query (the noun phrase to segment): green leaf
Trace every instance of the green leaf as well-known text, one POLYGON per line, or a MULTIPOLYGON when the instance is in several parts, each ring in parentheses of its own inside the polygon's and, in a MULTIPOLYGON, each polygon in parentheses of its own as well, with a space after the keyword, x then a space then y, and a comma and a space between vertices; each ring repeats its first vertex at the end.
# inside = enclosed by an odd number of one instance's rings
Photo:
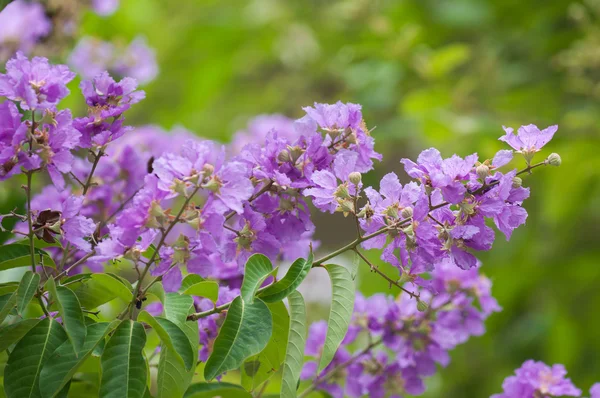
POLYGON ((147 290, 147 294, 155 296, 161 303, 164 303, 165 299, 165 292, 163 286, 161 282, 156 282, 147 290))
POLYGON ((186 288, 183 294, 204 297, 209 299, 214 302, 218 300, 219 287, 218 283, 211 281, 204 281, 191 285, 190 287, 186 288))
POLYGON ((306 310, 304 300, 300 292, 294 291, 287 297, 289 305, 290 317, 289 338, 287 344, 286 354, 283 369, 281 387, 281 398, 295 398, 299 379, 303 364, 304 355, 307 333, 306 310))
POLYGON ((92 274, 89 279, 83 281, 81 284, 74 287, 74 292, 78 298, 82 306, 87 309, 93 309, 116 298, 116 297, 127 303, 132 302, 133 295, 130 289, 118 279, 112 276, 105 274, 92 274))
POLYGON ((312 266, 313 260, 312 250, 306 260, 301 258, 296 260, 282 279, 266 288, 266 289, 258 295, 262 300, 268 303, 282 300, 295 290, 307 276, 312 266))
POLYGON ((4 283, 0 283, 0 296, 1 296, 14 292, 18 287, 19 283, 17 282, 8 282, 4 283))
POLYGON ((67 385, 80 366, 91 356, 93 351, 112 329, 110 323, 96 323, 89 326, 82 346, 76 353, 73 349, 73 346, 68 342, 63 343, 52 355, 42 370, 40 376, 40 384, 43 388, 41 392, 44 398, 54 397, 58 393, 67 385))
POLYGON ((17 299, 17 294, 15 291, 14 293, 0 296, 0 323, 2 323, 6 317, 10 312, 16 305, 17 299))
POLYGON ((36 325, 40 322, 40 319, 26 319, 16 323, 3 327, 0 331, 0 352, 5 350, 11 345, 16 343, 32 329, 36 325))
POLYGON ((181 286, 179 290, 180 293, 184 291, 191 286, 198 283, 205 281, 205 279, 200 276, 196 274, 187 274, 182 281, 181 286))
POLYGON ((256 292, 264 281, 274 270, 270 260, 265 256, 261 254, 253 254, 246 263, 245 268, 245 272, 241 288, 241 296, 244 301, 249 304, 253 302, 256 292))
POLYGON ((286 306, 281 300, 277 302, 267 304, 272 316, 273 322, 273 329, 271 337, 266 347, 258 354, 251 357, 246 360, 241 368, 242 376, 242 385, 248 390, 252 391, 258 387, 276 373, 280 368, 285 358, 287 344, 290 324, 290 318, 286 306))
POLYGON ((101 360, 102 373, 99 397, 104 398, 142 398, 146 390, 147 370, 147 364, 143 354, 143 350, 146 340, 146 335, 142 324, 131 320, 124 320, 119 325, 105 347, 101 360))
MULTIPOLYGON (((20 267, 31 266, 30 250, 29 245, 15 244, 0 245, 0 271, 20 267)), ((37 266, 41 255, 44 266, 55 268, 57 267, 51 257, 43 250, 34 247, 36 264, 37 266)))
POLYGON ((239 368, 245 359, 262 351, 270 339, 272 331, 272 318, 268 306, 258 298, 251 303, 245 302, 240 296, 232 301, 225 320, 214 343, 213 352, 206 363, 204 374, 206 380, 211 380, 226 371, 239 368))
POLYGON ((202 382, 191 385, 185 393, 184 398, 209 398, 216 397, 239 398, 251 398, 252 396, 241 387, 234 384, 225 382, 207 383, 202 382))
POLYGON ((40 389, 39 376, 44 365, 48 360, 56 349, 68 339, 62 327, 58 322, 51 318, 46 318, 42 320, 23 337, 15 347, 9 358, 4 374, 5 386, 5 391, 8 398, 20 398, 24 397, 35 398, 42 398, 40 389))
POLYGON ((39 286, 40 280, 40 275, 31 271, 27 271, 23 276, 17 290, 17 312, 22 315, 27 307, 31 300, 34 296, 39 286))
POLYGON ((138 316, 138 321, 147 323, 149 325, 157 332, 162 342, 169 350, 174 351, 185 366, 186 370, 190 370, 194 364, 193 361, 193 350, 184 332, 174 323, 166 318, 158 317, 154 317, 146 311, 142 311, 138 316))
MULTIPOLYGON (((191 382, 195 372, 195 367, 188 372, 175 353, 162 344, 157 377, 157 398, 181 398, 191 382)), ((199 344, 199 339, 198 322, 191 322, 187 321, 187 315, 193 311, 193 300, 190 296, 180 295, 176 293, 169 293, 165 295, 165 316, 183 330, 189 341, 194 353, 193 363, 196 363, 198 359, 198 353, 196 348, 199 344)))
POLYGON ((56 287, 55 283, 53 278, 49 278, 45 285, 46 289, 50 292, 57 305, 59 314, 62 318, 67 335, 77 354, 82 348, 87 331, 82 310, 81 305, 75 294, 68 288, 61 286, 56 287))
POLYGON ((354 305, 355 293, 355 285, 350 274, 347 269, 341 266, 332 264, 323 266, 329 274, 331 280, 332 290, 332 302, 331 304, 326 338, 318 369, 319 373, 330 363, 347 332, 352 315, 354 305))

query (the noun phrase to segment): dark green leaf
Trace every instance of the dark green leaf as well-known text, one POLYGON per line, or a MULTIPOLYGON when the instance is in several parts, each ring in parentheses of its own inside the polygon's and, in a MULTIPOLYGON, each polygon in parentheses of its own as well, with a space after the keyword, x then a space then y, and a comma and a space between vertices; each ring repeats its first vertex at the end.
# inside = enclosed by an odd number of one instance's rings
POLYGON ((175 353, 185 366, 186 370, 190 370, 194 364, 193 361, 193 350, 185 333, 174 323, 166 318, 158 317, 154 317, 146 311, 142 311, 138 316, 138 321, 147 323, 149 325, 157 332, 162 342, 167 348, 175 353))
POLYGON ((282 301, 267 304, 271 313, 273 322, 273 329, 271 337, 266 347, 258 354, 251 357, 246 360, 241 368, 242 374, 242 385, 248 390, 253 391, 277 372, 280 368, 285 358, 286 348, 289 333, 290 321, 290 317, 286 307, 282 301))
POLYGON ((206 364, 204 374, 206 380, 211 380, 226 371, 239 368, 248 357, 260 353, 266 346, 271 336, 272 330, 272 318, 268 306, 258 298, 251 303, 244 302, 241 297, 237 297, 232 303, 229 309, 224 323, 219 332, 214 344, 213 351, 206 364))
POLYGON ((294 291, 287 297, 289 305, 290 319, 289 336, 283 368, 281 387, 281 398, 295 398, 299 379, 303 364, 304 355, 307 333, 306 310, 304 300, 302 296, 298 291, 294 291))
POLYGON ((15 291, 14 293, 0 296, 0 323, 2 323, 6 317, 10 312, 16 305, 17 299, 17 294, 15 291))
POLYGON ((47 398, 52 397, 67 385, 77 370, 90 356, 97 345, 102 342, 111 329, 110 323, 96 323, 89 326, 83 346, 77 353, 73 350, 73 346, 68 342, 63 343, 52 355, 42 370, 40 376, 40 385, 43 386, 42 391, 42 397, 47 398))
POLYGON ((19 283, 17 282, 7 282, 5 283, 0 283, 0 296, 7 295, 5 294, 13 293, 18 287, 19 283))
POLYGON ((196 383, 190 386, 188 390, 185 393, 184 398, 210 398, 214 397, 233 398, 251 398, 252 396, 241 387, 239 385, 223 382, 218 382, 214 383, 196 383))
POLYGON ((85 280, 80 284, 76 284, 73 288, 75 293, 83 307, 87 309, 93 309, 114 299, 118 298, 127 303, 131 302, 133 298, 133 294, 129 288, 118 279, 112 276, 105 274, 92 274, 89 279, 85 280))
POLYGON ((268 303, 282 300, 286 297, 298 287, 308 274, 312 266, 313 258, 312 250, 306 260, 301 258, 296 260, 292 265, 286 274, 281 280, 266 288, 259 296, 262 300, 268 303))
POLYGON ((56 349, 67 340, 67 336, 60 324, 51 318, 45 318, 29 331, 19 342, 15 347, 9 358, 4 374, 5 386, 5 391, 8 398, 20 398, 24 397, 37 398, 41 398, 39 378, 41 370, 56 349))
POLYGON ((146 390, 147 372, 147 364, 143 354, 143 350, 146 340, 146 335, 142 324, 131 320, 123 320, 114 332, 107 344, 101 357, 102 375, 99 396, 103 398, 142 398, 146 390))
POLYGON ((328 271, 331 280, 332 292, 332 302, 331 304, 326 338, 318 369, 319 373, 330 363, 347 332, 352 315, 354 305, 355 293, 355 285, 350 274, 346 268, 332 264, 328 264, 323 267, 328 271))
POLYGON ((86 334, 86 327, 82 310, 79 301, 74 293, 68 288, 61 286, 56 287, 55 283, 53 278, 49 278, 45 285, 46 289, 50 292, 56 304, 68 337, 72 344, 77 354, 82 348, 86 334))
POLYGON ((5 350, 11 345, 16 343, 32 329, 36 325, 41 321, 38 319, 26 319, 16 323, 3 327, 0 331, 0 352, 5 350))
POLYGON ((270 260, 265 256, 261 254, 253 254, 246 263, 245 268, 245 272, 241 289, 241 298, 247 303, 252 303, 257 290, 265 280, 274 270, 270 260))
MULTIPOLYGON (((20 267, 31 266, 30 250, 29 245, 15 244, 8 244, 0 246, 0 270, 5 270, 20 267)), ((44 266, 55 268, 57 267, 51 257, 43 250, 34 247, 36 265, 38 265, 41 257, 44 266)))
POLYGON ((17 294, 17 309, 18 313, 22 315, 27 307, 31 300, 34 296, 39 286, 40 280, 40 275, 31 271, 27 271, 23 276, 16 292, 17 294))

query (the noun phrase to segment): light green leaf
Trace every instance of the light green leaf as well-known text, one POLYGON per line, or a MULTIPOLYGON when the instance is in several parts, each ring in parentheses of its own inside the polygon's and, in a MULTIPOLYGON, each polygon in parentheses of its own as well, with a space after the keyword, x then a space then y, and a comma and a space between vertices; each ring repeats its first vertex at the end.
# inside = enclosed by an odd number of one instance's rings
POLYGON ((43 398, 49 398, 53 397, 63 389, 69 382, 78 369, 91 355, 95 347, 102 341, 112 328, 109 323, 96 323, 89 326, 85 340, 81 349, 75 352, 70 342, 66 342, 57 348, 43 368, 40 375, 40 385, 44 387, 41 390, 43 398))
POLYGON ((205 279, 200 276, 196 274, 188 274, 183 278, 180 289, 179 290, 180 293, 184 291, 191 286, 198 283, 205 281, 205 279))
POLYGON ((11 345, 16 343, 32 329, 36 325, 40 322, 40 319, 25 319, 25 320, 3 327, 0 331, 0 352, 5 350, 11 345))
POLYGON ((313 258, 312 250, 306 260, 301 258, 296 260, 282 279, 266 288, 266 289, 258 295, 262 300, 268 303, 282 300, 295 290, 307 276, 312 266, 313 258))
POLYGON ((318 369, 319 373, 330 363, 347 332, 352 315, 354 305, 355 293, 355 285, 350 274, 347 269, 341 266, 332 264, 323 266, 329 274, 331 280, 332 292, 332 302, 331 304, 326 338, 318 369))
POLYGON ((142 324, 131 320, 123 320, 117 328, 106 345, 101 360, 102 374, 99 397, 104 398, 142 398, 146 390, 147 370, 147 364, 143 355, 143 350, 146 340, 146 335, 142 324))
POLYGON ((6 295, 11 293, 17 290, 19 283, 17 282, 8 282, 4 283, 0 283, 0 296, 6 295))
POLYGON ((246 360, 241 368, 242 378, 242 386, 248 390, 253 391, 277 372, 280 368, 285 358, 287 344, 290 324, 290 317, 286 307, 282 301, 272 303, 268 303, 267 305, 271 313, 273 322, 273 329, 271 337, 266 347, 258 354, 251 357, 246 360))
POLYGON ((129 288, 117 278, 106 274, 92 274, 89 279, 83 280, 81 284, 76 284, 73 289, 82 306, 87 309, 93 309, 114 299, 117 297, 126 303, 132 302, 133 294, 129 288))
POLYGON ((186 370, 190 370, 194 364, 193 361, 193 350, 185 333, 174 323, 166 318, 158 317, 154 317, 146 311, 142 311, 138 316, 138 321, 147 323, 149 325, 157 332, 162 342, 167 348, 175 353, 185 366, 186 370))
POLYGON ((225 320, 214 343, 213 352, 206 363, 204 374, 206 380, 211 380, 226 371, 239 368, 245 359, 262 351, 270 339, 272 331, 272 318, 268 306, 258 298, 251 303, 246 302, 240 297, 234 299, 229 309, 225 320))
POLYGON ((161 282, 156 282, 147 290, 147 294, 155 296, 161 303, 164 303, 165 299, 165 292, 163 286, 161 282))
POLYGON ((31 300, 34 296, 39 286, 40 280, 40 275, 31 271, 27 271, 23 276, 16 292, 17 296, 17 312, 22 315, 27 307, 31 300))
POLYGON ((10 312, 16 305, 17 299, 17 294, 15 291, 14 293, 0 296, 0 323, 2 323, 6 317, 10 312))
POLYGON ((45 285, 45 287, 51 294, 57 305, 58 311, 62 319, 68 337, 76 353, 78 353, 82 348, 87 331, 81 306, 77 297, 71 290, 65 287, 61 286, 56 287, 55 283, 53 278, 49 278, 45 285))
MULTIPOLYGON (((0 271, 20 267, 31 266, 30 250, 29 245, 15 244, 8 244, 0 246, 0 271)), ((40 258, 42 259, 44 266, 55 268, 57 267, 51 257, 43 250, 34 247, 36 264, 38 266, 40 258)))
MULTIPOLYGON (((157 378, 157 398, 181 398, 191 382, 194 375, 195 367, 188 372, 178 358, 175 353, 168 349, 165 345, 161 345, 161 350, 157 378)), ((165 317, 180 327, 186 335, 192 347, 198 347, 199 343, 199 339, 198 322, 193 322, 187 321, 187 315, 193 311, 193 300, 190 296, 180 295, 176 293, 169 293, 165 295, 165 317)), ((197 363, 198 355, 197 349, 194 349, 193 363, 197 363)))
POLYGON ((183 294, 204 297, 209 299, 214 302, 218 300, 219 287, 218 283, 211 281, 204 281, 191 285, 190 287, 186 288, 183 294))
POLYGON ((251 398, 252 396, 241 387, 231 383, 224 382, 206 383, 205 382, 192 384, 185 393, 184 398, 210 398, 214 397, 241 398, 251 398))
POLYGON ((261 254, 253 254, 246 263, 245 268, 245 272, 241 288, 241 298, 247 303, 252 303, 257 290, 268 276, 274 271, 270 260, 265 256, 261 254))
POLYGON ((286 354, 283 369, 281 388, 281 398, 296 398, 297 394, 297 387, 303 363, 307 332, 306 310, 304 300, 302 296, 298 291, 294 291, 287 297, 289 305, 290 317, 289 338, 287 344, 286 354))
POLYGON ((5 391, 8 398, 20 398, 24 397, 35 398, 41 398, 39 378, 41 370, 56 349, 68 339, 61 325, 56 321, 51 318, 45 318, 29 331, 19 342, 15 347, 9 358, 4 374, 5 386, 5 391))

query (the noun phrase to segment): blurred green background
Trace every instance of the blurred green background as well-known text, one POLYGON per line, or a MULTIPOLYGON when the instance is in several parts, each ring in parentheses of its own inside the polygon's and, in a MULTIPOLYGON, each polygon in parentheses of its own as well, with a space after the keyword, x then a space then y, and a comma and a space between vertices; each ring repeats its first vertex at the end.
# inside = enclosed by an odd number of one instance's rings
MULTIPOLYGON (((556 151, 564 159, 561 168, 543 168, 523 182, 532 188, 527 225, 516 231, 508 244, 500 234, 491 252, 481 254, 483 272, 494 281, 493 293, 504 310, 487 321, 487 333, 452 351, 452 364, 427 381, 427 397, 486 397, 501 390, 501 381, 528 358, 565 365, 576 385, 586 390, 600 375, 600 1, 444 0, 348 0, 344 1, 212 0, 121 0, 121 8, 109 19, 89 13, 83 17, 82 33, 105 38, 129 40, 142 33, 157 52, 160 70, 158 78, 146 87, 147 100, 133 109, 128 119, 137 124, 155 123, 168 129, 180 124, 202 136, 226 141, 254 115, 275 112, 298 118, 303 114, 301 107, 317 102, 349 101, 362 104, 368 127, 373 127, 378 149, 385 159, 365 181, 376 186, 380 176, 392 170, 403 176, 400 157, 415 157, 423 149, 436 145, 446 156, 478 151, 481 159, 489 158, 504 145, 496 139, 503 134, 502 125, 517 127, 522 124, 559 125, 559 132, 540 157, 556 151)), ((337 247, 352 238, 352 230, 341 215, 318 217, 318 236, 324 249, 337 247)), ((360 289, 366 294, 387 290, 387 286, 369 272, 359 277, 360 289)), ((523 167, 520 159, 513 161, 515 167, 523 167)))

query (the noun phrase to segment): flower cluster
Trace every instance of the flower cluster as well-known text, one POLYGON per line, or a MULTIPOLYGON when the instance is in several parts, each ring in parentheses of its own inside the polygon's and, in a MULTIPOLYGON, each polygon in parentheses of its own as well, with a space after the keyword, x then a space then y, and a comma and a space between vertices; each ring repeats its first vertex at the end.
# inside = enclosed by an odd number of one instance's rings
MULTIPOLYGON (((393 391, 394 396, 419 395, 426 389, 422 378, 433 375, 436 371, 436 364, 446 367, 450 361, 449 351, 468 340, 472 336, 478 336, 484 333, 484 322, 487 317, 500 309, 496 301, 491 295, 491 282, 480 274, 478 269, 462 270, 454 266, 448 259, 441 262, 431 276, 431 283, 439 294, 433 295, 427 290, 421 289, 419 301, 415 301, 407 292, 396 298, 379 293, 366 299, 358 295, 355 304, 353 320, 346 336, 330 365, 317 375, 317 361, 310 361, 305 364, 302 375, 303 379, 313 381, 314 388, 326 391, 333 397, 385 397, 387 392, 393 391), (366 343, 366 349, 355 348, 366 343), (389 352, 394 352, 396 356, 390 356, 389 352)), ((305 354, 318 360, 325 341, 326 322, 322 321, 311 325, 305 354)))
MULTIPOLYGON (((557 364, 549 366, 542 362, 538 362, 531 360, 527 360, 520 368, 515 371, 515 375, 506 378, 503 384, 503 392, 492 396, 491 398, 544 398, 568 396, 575 397, 581 397, 582 391, 573 385, 570 379, 566 378, 567 371, 563 365, 557 364)), ((596 383, 590 390, 590 398, 596 398, 600 397, 600 383, 596 383)))
POLYGON ((0 60, 4 60, 10 57, 15 51, 20 50, 28 53, 40 39, 48 35, 52 28, 51 23, 47 17, 43 6, 39 3, 22 0, 16 0, 8 3, 5 8, 0 11, 0 60))
POLYGON ((107 70, 112 74, 123 77, 127 76, 135 79, 141 84, 145 84, 155 79, 158 73, 158 67, 154 50, 150 48, 144 37, 137 37, 128 46, 121 46, 92 37, 84 37, 77 43, 70 56, 68 62, 71 67, 85 79, 90 79, 107 70))

